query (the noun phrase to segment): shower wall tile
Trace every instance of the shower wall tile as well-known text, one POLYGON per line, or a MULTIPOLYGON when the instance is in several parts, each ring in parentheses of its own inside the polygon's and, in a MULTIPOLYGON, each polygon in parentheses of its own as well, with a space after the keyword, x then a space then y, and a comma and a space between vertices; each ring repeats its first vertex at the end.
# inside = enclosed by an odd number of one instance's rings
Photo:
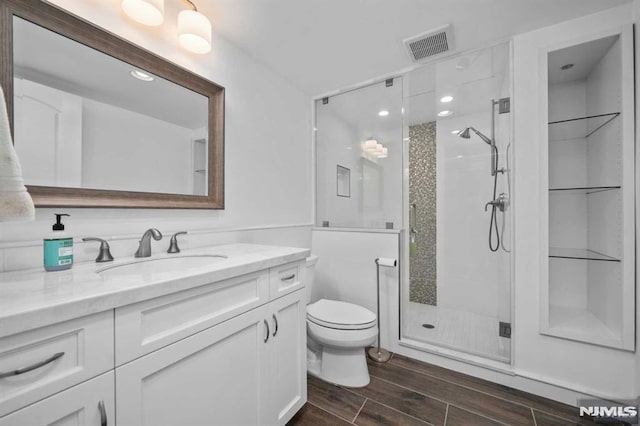
POLYGON ((415 228, 417 232, 415 239, 417 248, 415 255, 410 260, 410 301, 424 304, 437 305, 436 238, 436 122, 430 122, 409 127, 409 199, 410 204, 416 204, 416 215, 415 228))

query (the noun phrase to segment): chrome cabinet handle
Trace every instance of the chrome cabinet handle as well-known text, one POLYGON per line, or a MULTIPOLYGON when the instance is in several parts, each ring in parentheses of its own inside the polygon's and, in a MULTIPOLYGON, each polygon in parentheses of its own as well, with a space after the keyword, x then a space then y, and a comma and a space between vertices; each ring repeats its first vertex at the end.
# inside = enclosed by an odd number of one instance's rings
POLYGON ((100 422, 101 426, 107 426, 108 424, 106 411, 104 401, 100 400, 98 404, 98 408, 100 413, 100 422))
POLYGON ((286 277, 282 277, 281 280, 282 281, 288 281, 295 278, 296 275, 294 274, 292 274, 286 277))
POLYGON ((263 320, 266 327, 266 335, 264 341, 265 344, 268 341, 270 333, 269 326, 269 325, 266 319, 264 320, 263 320))
POLYGON ((43 361, 34 364, 24 368, 16 370, 10 372, 0 373, 0 379, 14 376, 26 373, 35 370, 48 364, 54 361, 63 356, 66 352, 58 352, 49 358, 43 361))
POLYGON ((277 318, 275 314, 272 314, 272 319, 273 317, 275 329, 272 335, 274 337, 275 337, 278 331, 278 322, 277 318))

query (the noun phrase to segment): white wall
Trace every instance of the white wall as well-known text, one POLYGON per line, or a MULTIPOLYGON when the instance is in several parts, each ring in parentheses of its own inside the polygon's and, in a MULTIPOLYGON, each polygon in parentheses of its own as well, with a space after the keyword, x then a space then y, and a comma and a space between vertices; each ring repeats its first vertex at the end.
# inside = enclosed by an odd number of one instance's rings
MULTIPOLYGON (((468 139, 461 139, 450 131, 472 126, 486 135, 490 134, 491 115, 489 111, 437 120, 437 145, 436 149, 437 165, 437 270, 438 306, 470 312, 510 322, 510 294, 509 287, 511 256, 500 249, 495 253, 490 251, 488 244, 491 209, 484 210, 485 204, 493 198, 493 178, 491 174, 491 148, 475 135, 468 139)), ((507 192, 506 176, 498 175, 497 194, 507 192)), ((498 211, 498 226, 501 233, 504 215, 498 211)), ((504 157, 500 157, 500 168, 506 165, 504 157)), ((500 148, 504 154, 506 144, 500 148)))
MULTIPOLYGON (((41 238, 50 231, 54 212, 66 212, 72 215, 67 221, 69 232, 78 237, 91 236, 118 238, 128 242, 127 253, 135 251, 137 240, 143 231, 153 225, 166 234, 179 230, 226 229, 311 224, 310 118, 309 97, 215 33, 212 52, 203 56, 190 54, 177 46, 174 28, 168 16, 166 25, 159 29, 148 29, 126 19, 117 1, 54 0, 53 3, 146 49, 225 87, 225 210, 220 211, 119 209, 37 209, 35 223, 0 223, 0 262, 5 270, 27 267, 39 267, 42 263, 41 238)), ((297 245, 309 245, 308 227, 305 235, 297 241, 297 245)), ((214 244, 218 241, 212 237, 209 243, 214 244)))
POLYGON ((514 356, 516 374, 595 395, 623 398, 634 398, 639 393, 638 384, 629 378, 638 376, 637 354, 542 335, 538 333, 539 287, 546 279, 542 265, 540 253, 544 252, 541 235, 546 235, 547 230, 541 228, 541 217, 546 214, 540 207, 542 197, 547 197, 546 191, 542 187, 544 164, 540 142, 546 140, 541 123, 547 119, 541 115, 543 99, 542 94, 546 93, 546 87, 539 87, 540 73, 547 71, 540 66, 542 51, 550 46, 591 34, 596 35, 609 29, 631 22, 631 4, 514 37, 514 68, 515 88, 514 101, 516 146, 515 151, 515 192, 517 196, 515 208, 515 324, 514 331, 515 347, 514 356))

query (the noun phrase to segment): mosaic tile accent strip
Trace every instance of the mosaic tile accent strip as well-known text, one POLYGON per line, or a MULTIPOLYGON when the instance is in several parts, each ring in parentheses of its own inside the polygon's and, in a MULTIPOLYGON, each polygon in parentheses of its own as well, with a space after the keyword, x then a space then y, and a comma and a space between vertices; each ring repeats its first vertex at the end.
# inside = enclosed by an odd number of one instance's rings
POLYGON ((409 127, 409 203, 416 206, 416 215, 415 226, 417 233, 415 237, 416 248, 415 253, 410 259, 410 288, 409 297, 410 301, 424 304, 437 305, 436 266, 436 122, 430 122, 409 127))

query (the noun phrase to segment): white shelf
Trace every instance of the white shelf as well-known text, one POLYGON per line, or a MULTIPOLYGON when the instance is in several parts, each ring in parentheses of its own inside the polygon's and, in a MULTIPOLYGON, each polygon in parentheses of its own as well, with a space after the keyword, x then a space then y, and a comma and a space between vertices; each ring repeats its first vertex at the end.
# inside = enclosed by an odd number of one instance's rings
MULTIPOLYGON (((609 46, 592 68, 572 81, 558 81, 548 86, 548 179, 547 186, 548 232, 546 239, 548 259, 543 266, 549 280, 540 287, 540 333, 547 335, 618 349, 635 350, 635 323, 634 264, 622 260, 635 258, 633 237, 635 233, 633 204, 634 165, 633 160, 633 88, 629 78, 632 74, 631 32, 627 31, 607 41, 609 46), (622 69, 622 73, 611 73, 611 69, 622 69)), ((569 63, 568 58, 581 48, 565 48, 547 53, 550 63, 569 63)), ((557 77, 553 68, 549 70, 549 76, 557 77)))
POLYGON ((557 141, 579 139, 585 139, 592 135, 619 116, 621 112, 608 113, 582 117, 573 118, 549 122, 549 141, 557 141))
POLYGON ((541 330, 544 334, 611 347, 624 348, 620 332, 612 330, 591 312, 586 309, 572 307, 560 306, 551 304, 549 307, 549 326, 547 330, 541 330))
POLYGON ((566 259, 587 260, 603 261, 620 262, 620 259, 597 252, 589 249, 569 248, 549 247, 549 257, 552 258, 566 259))

